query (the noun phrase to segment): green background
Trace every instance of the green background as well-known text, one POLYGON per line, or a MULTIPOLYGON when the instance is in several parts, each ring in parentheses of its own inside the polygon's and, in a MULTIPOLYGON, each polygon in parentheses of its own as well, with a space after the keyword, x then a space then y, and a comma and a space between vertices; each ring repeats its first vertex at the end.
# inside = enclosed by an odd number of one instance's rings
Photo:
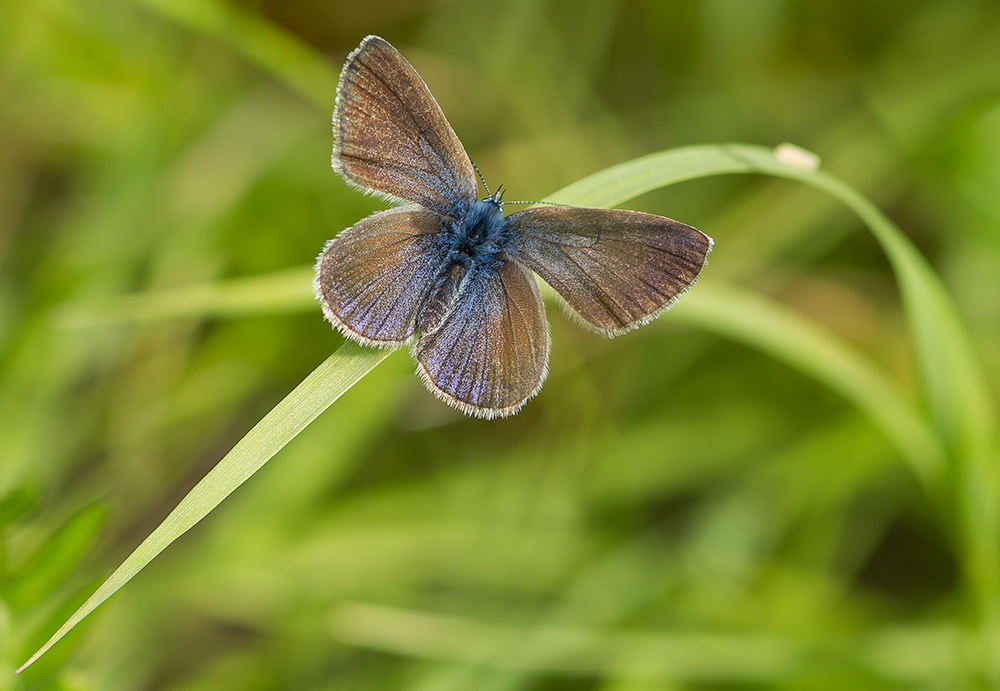
MULTIPOLYGON (((345 186, 330 169, 330 119, 339 66, 364 35, 377 32, 398 47, 423 76, 491 187, 507 186, 506 199, 536 199, 613 164, 665 149, 711 142, 795 143, 821 155, 825 167, 877 203, 923 253, 948 288, 978 356, 977 385, 996 393, 1000 378, 1000 4, 985 1, 419 2, 148 0, 0 0, 0 689, 597 689, 613 691, 702 688, 987 688, 1000 686, 999 447, 948 447, 949 467, 936 489, 923 485, 883 430, 817 373, 667 314, 643 330, 609 341, 571 324, 551 303, 552 370, 541 394, 512 419, 489 422, 464 418, 424 391, 405 352, 393 353, 227 501, 20 677, 11 675, 254 424, 341 343, 309 297, 307 268, 326 240, 382 205, 345 186), (222 302, 188 287, 287 271, 289 291, 255 290, 222 302), (134 293, 164 295, 156 302, 115 299, 134 293)), ((728 175, 673 185, 626 204, 696 225, 717 240, 699 289, 732 284, 780 305, 872 363, 923 410, 940 411, 944 395, 924 382, 893 271, 870 232, 837 200, 793 181, 728 175)), ((995 425, 992 397, 962 414, 995 425)))

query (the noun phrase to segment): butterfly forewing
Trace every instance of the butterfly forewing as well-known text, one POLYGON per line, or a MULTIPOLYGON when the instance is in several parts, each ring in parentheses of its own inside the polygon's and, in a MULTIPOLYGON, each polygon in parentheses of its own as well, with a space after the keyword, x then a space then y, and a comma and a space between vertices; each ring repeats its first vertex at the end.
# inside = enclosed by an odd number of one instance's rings
POLYGON ((349 182, 368 191, 394 198, 412 201, 446 216, 458 217, 477 193, 474 170, 464 149, 429 90, 417 73, 395 48, 381 38, 369 35, 349 57, 341 74, 333 120, 335 140, 332 166, 349 182))
POLYGON ((617 335, 646 322, 668 307, 694 283, 712 247, 712 239, 691 227, 663 217, 631 211, 561 207, 542 207, 523 211, 509 216, 510 232, 507 252, 546 281, 584 321, 608 335, 617 335))
POLYGON ((441 217, 413 205, 374 214, 346 230, 326 245, 317 262, 314 287, 327 318, 349 337, 370 345, 400 345, 414 335, 417 313, 431 285, 448 256, 441 240, 441 217))
POLYGON ((514 413, 540 389, 546 373, 549 347, 548 329, 543 306, 534 278, 515 262, 504 259, 496 269, 488 268, 472 272, 443 325, 433 333, 421 335, 414 348, 419 371, 432 391, 467 414, 488 418, 501 417, 514 413))

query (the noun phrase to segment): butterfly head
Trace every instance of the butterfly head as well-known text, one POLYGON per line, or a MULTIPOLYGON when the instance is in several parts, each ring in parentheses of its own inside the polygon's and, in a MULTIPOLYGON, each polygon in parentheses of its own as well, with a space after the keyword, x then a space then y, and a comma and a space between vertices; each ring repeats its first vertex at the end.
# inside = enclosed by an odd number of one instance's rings
POLYGON ((503 205, 502 198, 505 191, 502 185, 496 190, 497 191, 481 200, 481 203, 491 204, 497 207, 502 208, 503 205))

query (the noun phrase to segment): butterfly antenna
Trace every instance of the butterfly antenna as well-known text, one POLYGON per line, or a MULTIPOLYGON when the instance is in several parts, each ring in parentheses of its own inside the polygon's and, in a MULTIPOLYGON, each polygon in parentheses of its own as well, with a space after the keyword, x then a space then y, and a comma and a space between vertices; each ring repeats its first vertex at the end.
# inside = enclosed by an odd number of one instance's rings
POLYGON ((506 201, 502 204, 535 204, 557 206, 567 206, 564 204, 560 204, 552 202, 536 200, 537 201, 506 201))
POLYGON ((470 160, 470 164, 471 163, 476 173, 486 192, 488 197, 491 196, 489 188, 483 176, 478 168, 475 163, 470 160))
POLYGON ((502 184, 495 193, 490 193, 490 189, 478 167, 471 159, 470 161, 477 175, 487 194, 487 198, 492 198, 498 205, 502 206, 506 204, 536 204, 558 206, 563 206, 565 205, 544 201, 512 201, 500 202, 504 191, 502 184))

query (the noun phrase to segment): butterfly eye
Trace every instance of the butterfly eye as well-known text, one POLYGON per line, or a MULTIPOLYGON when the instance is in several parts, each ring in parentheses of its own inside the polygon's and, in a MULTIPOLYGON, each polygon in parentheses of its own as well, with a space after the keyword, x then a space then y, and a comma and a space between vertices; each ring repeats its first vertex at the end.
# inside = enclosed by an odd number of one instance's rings
POLYGON ((502 207, 503 204, 502 199, 505 190, 502 185, 496 190, 496 192, 482 199, 483 202, 490 203, 497 205, 502 207))

